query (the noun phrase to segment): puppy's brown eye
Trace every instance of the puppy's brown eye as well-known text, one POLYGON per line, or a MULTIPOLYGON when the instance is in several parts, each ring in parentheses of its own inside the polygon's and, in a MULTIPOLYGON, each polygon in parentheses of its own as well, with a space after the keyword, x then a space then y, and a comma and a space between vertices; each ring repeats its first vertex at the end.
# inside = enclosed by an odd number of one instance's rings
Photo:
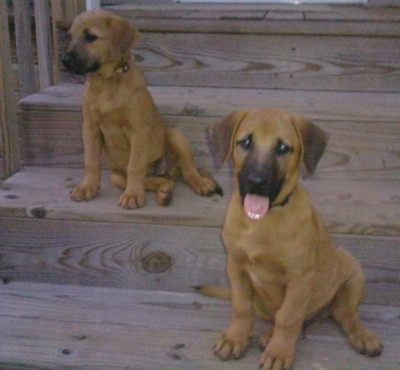
POLYGON ((85 36, 85 41, 89 43, 91 43, 97 40, 98 38, 97 36, 91 33, 86 33, 85 36))
POLYGON ((285 144, 282 140, 279 140, 277 144, 276 151, 277 154, 279 155, 283 155, 287 153, 292 151, 292 149, 289 145, 285 144))
POLYGON ((237 141, 237 145, 241 147, 243 150, 247 151, 251 149, 253 144, 253 137, 251 133, 250 135, 249 135, 242 139, 237 141))

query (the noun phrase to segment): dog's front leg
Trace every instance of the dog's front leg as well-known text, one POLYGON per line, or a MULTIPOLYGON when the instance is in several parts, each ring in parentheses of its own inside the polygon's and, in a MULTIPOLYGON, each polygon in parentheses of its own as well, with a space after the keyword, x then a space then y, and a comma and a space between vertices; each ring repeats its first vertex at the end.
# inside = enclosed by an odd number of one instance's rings
POLYGON ((230 258, 228 253, 227 272, 231 288, 232 310, 232 317, 230 325, 218 338, 214 348, 214 352, 216 356, 223 360, 236 359, 243 357, 248 347, 253 325, 254 314, 253 311, 253 289, 247 272, 239 266, 233 258, 230 258))
POLYGON ((261 338, 260 345, 266 347, 261 356, 260 367, 263 370, 284 370, 291 369, 295 358, 295 345, 298 338, 301 333, 303 323, 306 317, 309 302, 312 274, 309 273, 301 277, 296 277, 287 286, 283 303, 275 317, 275 322, 272 334, 268 333, 261 338))
POLYGON ((148 168, 148 161, 147 154, 143 148, 148 148, 150 144, 146 143, 142 136, 141 139, 135 135, 131 135, 130 146, 130 152, 128 165, 126 173, 127 173, 127 184, 125 189, 119 200, 119 205, 124 209, 142 208, 145 204, 145 191, 144 184, 148 168))
POLYGON ((82 135, 84 150, 84 177, 81 183, 72 190, 71 199, 75 201, 88 201, 96 197, 100 186, 101 172, 101 133, 98 125, 93 123, 89 119, 84 119, 82 130, 82 135))

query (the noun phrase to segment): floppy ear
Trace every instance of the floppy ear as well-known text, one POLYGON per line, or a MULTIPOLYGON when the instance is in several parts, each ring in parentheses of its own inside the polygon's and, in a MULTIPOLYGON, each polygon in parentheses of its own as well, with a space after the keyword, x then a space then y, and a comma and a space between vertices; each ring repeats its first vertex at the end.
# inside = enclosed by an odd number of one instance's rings
POLYGON ((322 156, 325 151, 329 138, 329 134, 310 121, 305 119, 301 117, 294 117, 294 121, 300 132, 302 139, 304 151, 303 158, 303 162, 305 167, 308 174, 311 175, 315 172, 317 165, 322 156))
POLYGON ((209 126, 206 130, 207 143, 213 159, 215 168, 218 170, 221 168, 231 155, 233 150, 233 143, 237 130, 247 114, 248 113, 244 111, 232 113, 218 121, 211 124, 209 126))
POLYGON ((133 45, 139 37, 139 33, 133 25, 126 19, 120 16, 112 15, 110 19, 111 43, 111 51, 114 58, 116 59, 126 55, 129 50, 133 45))

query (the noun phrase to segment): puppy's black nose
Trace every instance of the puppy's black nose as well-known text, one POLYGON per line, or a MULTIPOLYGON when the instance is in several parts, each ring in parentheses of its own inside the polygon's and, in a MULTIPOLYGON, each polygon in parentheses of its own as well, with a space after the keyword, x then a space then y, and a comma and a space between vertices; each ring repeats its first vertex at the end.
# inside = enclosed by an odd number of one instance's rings
POLYGON ((259 173, 254 172, 247 175, 247 183, 252 186, 258 186, 264 182, 266 177, 259 173))
POLYGON ((269 191, 269 185, 268 181, 265 176, 265 174, 263 174, 256 172, 252 172, 254 173, 247 174, 247 176, 243 179, 242 185, 245 188, 247 193, 251 193, 261 195, 263 195, 269 191))
POLYGON ((71 66, 72 62, 72 57, 70 53, 66 53, 61 57, 61 61, 64 66, 65 67, 67 68, 71 66))

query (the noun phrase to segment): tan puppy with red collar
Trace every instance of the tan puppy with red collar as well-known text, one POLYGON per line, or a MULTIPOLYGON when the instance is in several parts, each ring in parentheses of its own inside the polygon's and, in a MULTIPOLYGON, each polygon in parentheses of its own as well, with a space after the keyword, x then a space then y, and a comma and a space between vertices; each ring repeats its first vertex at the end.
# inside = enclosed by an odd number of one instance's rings
POLYGON ((383 349, 376 335, 362 325, 357 312, 364 290, 364 277, 359 263, 345 249, 333 247, 325 225, 313 207, 306 191, 298 182, 302 164, 309 173, 313 173, 327 143, 327 134, 311 122, 279 110, 269 109, 255 109, 231 114, 220 122, 212 126, 209 133, 216 160, 221 164, 229 158, 233 158, 234 188, 222 231, 222 235, 227 253, 227 271, 230 283, 230 291, 213 287, 199 287, 204 294, 232 299, 232 319, 230 324, 217 340, 214 350, 215 354, 223 360, 240 358, 245 354, 252 331, 253 313, 274 322, 273 329, 262 336, 260 343, 264 350, 261 357, 261 369, 266 370, 291 369, 295 356, 295 345, 305 323, 322 313, 332 316, 339 324, 354 348, 361 353, 376 357, 383 349))
POLYGON ((171 202, 174 180, 180 173, 197 194, 206 195, 223 191, 210 175, 195 166, 191 149, 189 144, 181 132, 175 129, 165 129, 161 117, 147 88, 144 76, 131 59, 130 50, 138 37, 138 33, 128 20, 103 10, 95 10, 82 13, 74 21, 69 31, 70 39, 67 53, 62 58, 63 65, 72 73, 87 74, 82 103, 83 113, 84 177, 81 183, 72 191, 71 198, 75 201, 90 200, 97 196, 100 185, 102 152, 111 171, 111 181, 123 191, 118 202, 122 208, 133 208, 145 206, 145 191, 156 191, 159 204, 165 205, 171 202), (149 176, 165 155, 168 161, 166 176, 162 177, 149 176))

